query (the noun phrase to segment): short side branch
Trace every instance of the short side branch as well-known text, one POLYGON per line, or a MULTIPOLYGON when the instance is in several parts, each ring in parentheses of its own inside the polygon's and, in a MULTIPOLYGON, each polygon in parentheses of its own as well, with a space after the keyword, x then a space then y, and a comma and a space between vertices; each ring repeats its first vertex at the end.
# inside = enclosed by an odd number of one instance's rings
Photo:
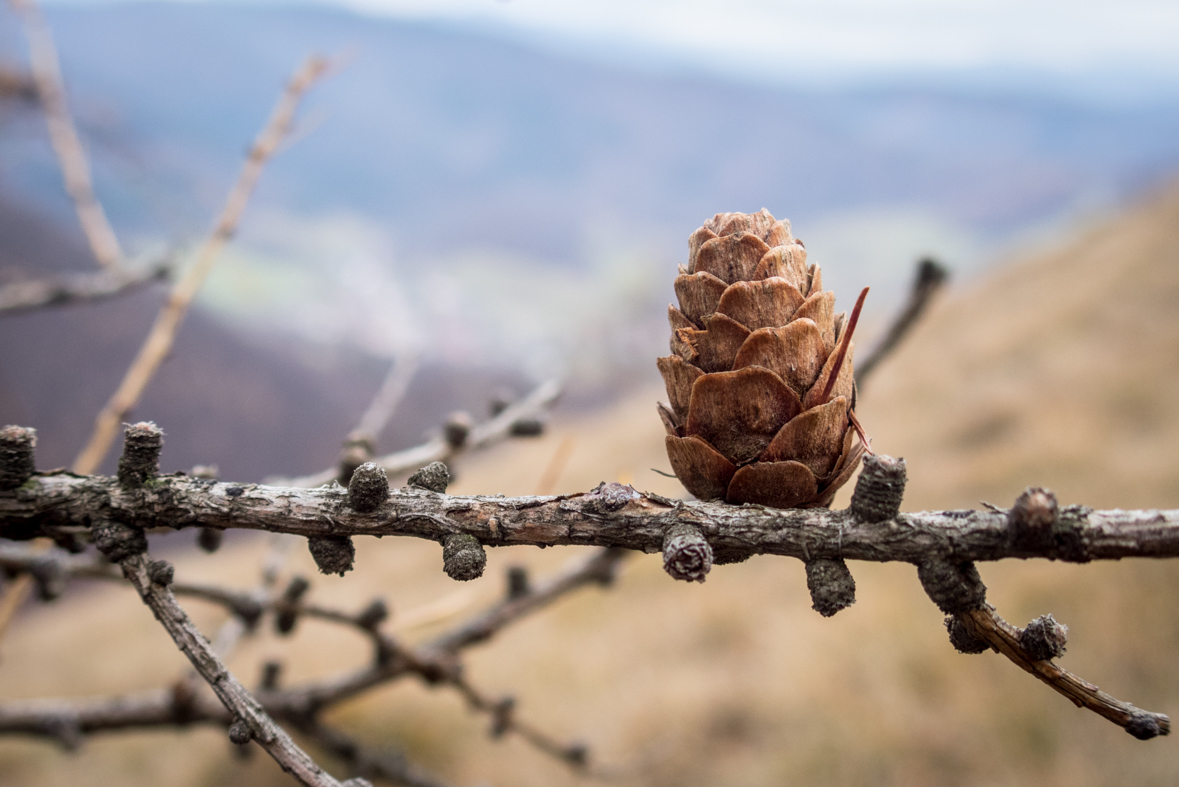
POLYGON ((885 333, 880 341, 865 358, 857 363, 855 374, 857 384, 862 387, 867 379, 882 361, 897 348, 921 316, 936 293, 940 291, 948 276, 947 270, 935 260, 927 257, 918 263, 917 273, 907 302, 885 333))
POLYGON ((971 636, 987 645, 1070 700, 1076 705, 1087 709, 1126 729, 1132 735, 1143 740, 1170 733, 1169 716, 1142 710, 1129 703, 1121 701, 1102 691, 1098 687, 1059 667, 1049 659, 1038 659, 1021 644, 1021 631, 1007 622, 988 604, 982 608, 960 613, 955 616, 971 636))

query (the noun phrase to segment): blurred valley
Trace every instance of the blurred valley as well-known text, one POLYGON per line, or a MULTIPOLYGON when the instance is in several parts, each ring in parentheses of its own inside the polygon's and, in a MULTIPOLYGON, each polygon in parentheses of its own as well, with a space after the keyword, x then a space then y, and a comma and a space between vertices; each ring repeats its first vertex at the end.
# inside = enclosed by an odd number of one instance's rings
MULTIPOLYGON (((958 655, 910 565, 853 563, 858 602, 829 620, 813 612, 800 561, 766 557, 714 568, 702 586, 670 581, 658 555, 633 555, 610 590, 586 589, 525 620, 470 653, 465 674, 478 685, 516 697, 518 713, 557 736, 588 742, 592 760, 622 785, 670 787, 793 785, 855 787, 986 787, 1036 784, 1046 787, 1167 786, 1179 780, 1174 736, 1142 742, 1059 696, 996 654, 958 655)), ((1029 484, 1051 485, 1064 505, 1179 507, 1179 310, 1179 190, 1170 190, 1096 225, 1049 253, 1014 260, 940 300, 909 341, 861 392, 861 416, 878 450, 907 458, 910 477, 905 509, 1007 505, 1029 484)), ((1080 565, 1030 561, 979 564, 991 602, 1018 625, 1049 611, 1071 628, 1063 665, 1127 701, 1174 716, 1179 706, 1179 564, 1174 561, 1131 560, 1080 565)), ((129 588, 73 588, 62 603, 31 608, 4 640, 0 695, 10 697, 111 694, 166 684, 186 667, 129 588)), ((463 458, 455 493, 531 494, 556 463, 554 493, 574 492, 615 478, 664 495, 682 495, 679 484, 648 469, 667 467, 654 401, 663 391, 646 387, 600 413, 559 416, 546 436, 463 458)), ((515 738, 489 739, 486 722, 447 690, 402 681, 340 708, 330 720, 372 746, 405 753, 455 783, 547 786, 591 784, 515 738)), ((13 787, 128 785, 287 785, 289 780, 268 757, 231 758, 223 729, 98 735, 71 757, 47 743, 0 739, 0 770, 13 787)), ((438 545, 413 539, 357 539, 357 570, 344 577, 314 578, 315 599, 350 609, 376 594, 392 600, 392 630, 417 642, 503 594, 506 567, 524 564, 539 578, 577 555, 579 549, 491 549, 486 575, 461 587, 441 574, 438 545), (434 623, 415 626, 430 609, 434 623)), ((357 634, 307 619, 292 640, 279 640, 269 626, 236 650, 230 669, 249 677, 280 653, 290 685, 349 668, 368 656, 357 634)), ((241 539, 215 556, 177 555, 177 576, 250 588, 267 547, 264 539, 241 539)), ((223 612, 197 600, 188 605, 204 631, 216 630, 223 612)), ((316 576, 308 551, 297 548, 286 566, 289 573, 316 576)), ((850 484, 834 505, 847 506, 850 484)))

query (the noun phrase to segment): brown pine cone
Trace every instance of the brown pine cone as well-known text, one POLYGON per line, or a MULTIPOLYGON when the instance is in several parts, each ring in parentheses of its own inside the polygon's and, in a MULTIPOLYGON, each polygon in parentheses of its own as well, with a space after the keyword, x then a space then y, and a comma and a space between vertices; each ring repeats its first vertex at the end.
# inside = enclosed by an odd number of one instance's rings
POLYGON ((732 504, 755 503, 780 508, 829 506, 837 489, 853 475, 866 448, 854 420, 855 390, 851 338, 864 293, 848 321, 846 313, 834 314, 834 294, 822 289, 820 267, 806 264, 807 250, 792 235, 788 220, 777 221, 766 209, 754 214, 719 213, 689 237, 689 264, 674 281, 680 307, 669 306, 672 355, 658 360, 672 407, 658 406, 667 430, 666 445, 673 470, 690 493, 703 500, 720 498, 732 504))

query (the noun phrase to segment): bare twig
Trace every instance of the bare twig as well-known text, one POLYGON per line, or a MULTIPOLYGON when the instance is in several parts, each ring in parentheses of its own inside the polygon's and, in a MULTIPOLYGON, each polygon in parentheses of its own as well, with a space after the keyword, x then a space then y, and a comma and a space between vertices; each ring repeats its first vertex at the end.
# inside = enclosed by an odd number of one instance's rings
POLYGON ((386 426, 404 397, 411 381, 419 368, 419 359, 415 354, 398 354, 393 360, 389 372, 377 393, 357 424, 352 434, 375 441, 386 426))
POLYGON ((940 290, 948 277, 948 271, 938 262, 931 258, 924 258, 918 264, 916 275, 908 300, 880 340, 868 355, 857 363, 855 373, 857 385, 862 387, 879 363, 897 348, 920 317, 932 299, 940 290))
MULTIPOLYGON (((156 477, 151 487, 126 491, 111 479, 81 478, 70 474, 34 475, 10 496, 0 496, 0 534, 38 536, 40 523, 58 528, 88 522, 96 508, 129 525, 240 527, 339 540, 353 535, 405 535, 442 542, 462 533, 485 545, 593 545, 650 552, 666 551, 671 531, 689 528, 696 534, 693 548, 708 565, 737 561, 758 553, 799 557, 808 563, 808 584, 819 608, 822 576, 849 577, 844 560, 901 561, 920 566, 919 576, 930 566, 963 566, 973 561, 1039 557, 1078 562, 1129 557, 1179 557, 1179 511, 1096 511, 1080 506, 1060 508, 1045 490, 1028 490, 1011 510, 904 513, 899 511, 904 482, 904 463, 879 455, 867 462, 848 511, 783 510, 670 500, 617 484, 603 484, 588 493, 550 497, 457 497, 411 488, 391 491, 383 503, 363 513, 353 510, 342 488, 290 489, 195 482, 187 477, 156 477)), ((390 641, 381 644, 393 656, 287 699, 302 708, 314 708, 360 693, 404 670, 456 685, 460 673, 447 666, 446 649, 411 653, 390 641)), ((1086 685, 1050 667, 1032 665, 1038 676, 1138 735, 1165 734, 1170 724, 1160 714, 1147 714, 1093 690, 1083 696, 1073 689, 1086 685), (1146 718, 1154 725, 1135 733, 1146 718)), ((477 641, 500 619, 511 619, 514 603, 523 608, 534 601, 509 600, 503 607, 451 635, 458 644, 477 641)), ((984 587, 968 607, 938 605, 956 615, 982 606, 984 587)), ((986 627, 986 621, 972 618, 962 625, 986 627)), ((991 637, 1003 632, 993 621, 991 637)), ((926 577, 926 590, 938 601, 926 577)))
POLYGON ((393 359, 388 374, 356 426, 345 438, 336 469, 336 481, 346 486, 350 481, 353 473, 358 466, 373 459, 377 439, 388 423, 404 396, 419 364, 419 359, 415 354, 401 353, 393 359))
POLYGON ((0 288, 0 315, 14 314, 45 307, 103 300, 134 291, 147 284, 166 279, 170 272, 170 265, 160 264, 132 272, 123 266, 91 273, 66 275, 12 283, 0 288))
POLYGON ((563 437, 546 466, 535 490, 536 495, 546 495, 552 493, 573 452, 576 442, 575 436, 568 434, 563 437))
MULTIPOLYGON (((460 650, 484 641, 513 622, 540 609, 561 596, 591 584, 609 584, 624 551, 604 549, 578 561, 521 595, 513 596, 476 615, 418 649, 411 649, 380 630, 380 621, 366 609, 353 614, 301 601, 291 604, 275 598, 260 602, 254 593, 176 581, 168 587, 173 594, 190 596, 224 606, 238 617, 256 619, 264 612, 307 616, 355 628, 373 641, 374 661, 355 672, 283 691, 271 687, 257 696, 267 712, 327 746, 316 714, 323 709, 384 683, 415 673, 431 683, 450 684, 464 697, 472 709, 492 716, 494 734, 517 733, 533 746, 580 769, 586 768, 587 752, 583 745, 562 743, 517 716, 512 701, 489 696, 467 681, 456 659, 460 650)), ((181 725, 197 722, 224 723, 230 718, 220 706, 204 702, 190 689, 179 708, 175 687, 169 692, 149 692, 104 700, 19 702, 0 704, 0 732, 33 734, 62 740, 66 730, 74 741, 82 734, 127 728, 181 725)), ((124 582, 113 566, 91 556, 75 556, 56 549, 47 554, 16 546, 0 548, 0 568, 28 572, 52 562, 60 574, 124 582)), ((356 773, 399 779, 410 784, 440 784, 436 778, 395 756, 382 755, 379 771, 369 771, 371 753, 359 751, 351 758, 333 744, 326 747, 353 765, 356 773), (389 770, 399 763, 401 777, 389 770)), ((334 732, 330 738, 341 745, 349 739, 334 732)))
POLYGON ((400 751, 392 750, 374 751, 360 744, 343 732, 315 721, 296 727, 299 731, 328 752, 344 761, 354 775, 368 779, 383 779, 408 787, 447 787, 447 783, 411 762, 400 751))
POLYGON ((1070 700, 1076 705, 1094 712, 1140 737, 1146 738, 1169 734, 1170 722, 1167 716, 1142 710, 1129 703, 1117 699, 1102 691, 1098 687, 1059 667, 1051 659, 1038 658, 1021 644, 1021 630, 1013 626, 998 615, 993 607, 988 604, 980 608, 961 613, 956 616, 970 634, 990 647, 1070 700))
MULTIPOLYGON (((520 401, 514 403, 492 418, 471 428, 463 441, 458 446, 441 435, 420 445, 371 460, 383 468, 391 476, 398 476, 417 469, 436 461, 449 461, 464 451, 485 448, 511 436, 517 423, 537 416, 549 408, 561 394, 561 386, 555 379, 541 383, 520 401)), ((319 487, 336 480, 340 470, 334 467, 312 475, 293 478, 274 477, 267 481, 279 485, 293 487, 319 487)))
POLYGON ((313 761, 268 714, 248 690, 231 674, 203 636, 192 623, 167 586, 153 582, 149 574, 151 561, 141 554, 124 559, 121 564, 124 574, 140 593, 141 597, 171 636, 173 640, 236 720, 248 727, 248 735, 272 756, 284 770, 309 787, 340 787, 340 783, 313 761))
POLYGON ((225 204, 216 226, 199 251, 196 263, 180 278, 120 385, 97 418, 95 429, 87 445, 74 462, 74 471, 85 473, 93 472, 102 462, 118 432, 119 426, 138 402, 142 393, 171 348, 177 331, 197 291, 213 267, 222 249, 232 237, 264 166, 289 130, 297 107, 304 94, 328 68, 328 61, 316 56, 307 60, 292 77, 266 125, 255 141, 225 204))
POLYGON ((66 191, 73 201, 82 228, 95 258, 102 267, 113 268, 121 263, 123 254, 115 234, 94 194, 90 167, 69 110, 59 62, 51 32, 34 0, 8 0, 11 6, 21 19, 29 47, 31 68, 38 95, 45 114, 51 143, 58 157, 66 191))
POLYGON ((603 548, 594 551, 589 557, 577 560, 564 570, 518 596, 509 596, 496 605, 458 624, 429 642, 425 648, 432 652, 452 653, 487 640, 507 625, 545 606, 560 597, 578 588, 592 584, 607 585, 613 581, 618 565, 628 554, 623 549, 603 548))

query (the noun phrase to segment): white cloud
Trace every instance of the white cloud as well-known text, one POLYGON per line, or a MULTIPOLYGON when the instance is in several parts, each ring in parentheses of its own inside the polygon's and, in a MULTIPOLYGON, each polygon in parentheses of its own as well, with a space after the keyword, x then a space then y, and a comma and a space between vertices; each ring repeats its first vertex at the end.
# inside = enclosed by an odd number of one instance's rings
POLYGON ((865 0, 497 0, 330 0, 367 12, 400 17, 459 20, 505 26, 530 35, 547 34, 588 44, 623 47, 635 52, 647 49, 713 65, 754 66, 778 71, 828 69, 975 67, 1028 67, 1064 73, 1121 67, 1179 79, 1179 2, 1151 0, 865 0))

